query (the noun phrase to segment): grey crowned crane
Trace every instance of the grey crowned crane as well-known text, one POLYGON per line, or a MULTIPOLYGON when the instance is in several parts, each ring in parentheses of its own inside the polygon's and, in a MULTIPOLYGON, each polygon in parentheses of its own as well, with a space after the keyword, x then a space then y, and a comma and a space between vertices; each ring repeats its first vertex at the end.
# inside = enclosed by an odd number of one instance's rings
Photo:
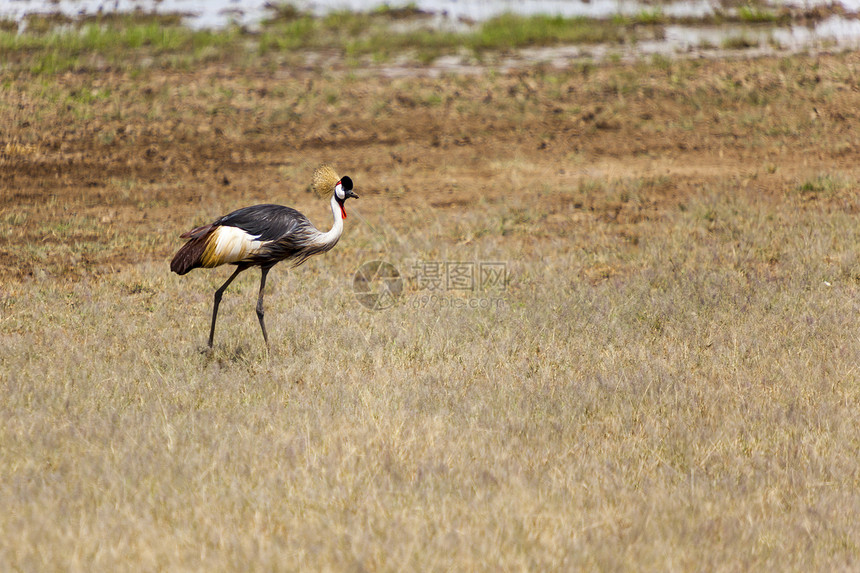
POLYGON ((313 173, 313 188, 320 195, 331 193, 333 224, 329 232, 321 232, 300 212, 289 207, 271 204, 263 204, 242 208, 218 219, 210 224, 195 228, 180 237, 190 240, 176 253, 171 262, 170 270, 182 276, 194 268, 211 268, 231 263, 237 268, 215 293, 208 347, 212 348, 218 308, 224 291, 242 271, 255 266, 261 267, 261 279, 256 311, 265 342, 268 347, 268 337, 264 321, 263 298, 267 274, 272 267, 282 261, 289 261, 294 268, 314 255, 326 252, 335 246, 343 231, 346 214, 344 207, 347 198, 359 198, 353 191, 353 183, 349 177, 339 177, 329 165, 321 165, 313 173))

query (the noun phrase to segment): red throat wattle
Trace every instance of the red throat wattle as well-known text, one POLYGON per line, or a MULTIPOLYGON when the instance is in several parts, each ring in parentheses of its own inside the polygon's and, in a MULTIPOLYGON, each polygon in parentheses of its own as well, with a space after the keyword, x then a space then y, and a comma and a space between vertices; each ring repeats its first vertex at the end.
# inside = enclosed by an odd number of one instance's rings
POLYGON ((343 204, 340 204, 341 214, 342 212, 342 218, 345 219, 347 218, 347 215, 343 204))

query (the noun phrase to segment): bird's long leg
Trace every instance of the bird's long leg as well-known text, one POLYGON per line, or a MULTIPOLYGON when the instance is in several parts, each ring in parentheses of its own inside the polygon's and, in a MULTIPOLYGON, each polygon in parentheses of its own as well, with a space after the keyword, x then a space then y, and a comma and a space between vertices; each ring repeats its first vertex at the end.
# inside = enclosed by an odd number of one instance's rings
POLYGON ((249 267, 240 265, 239 265, 233 273, 214 294, 214 303, 211 326, 208 344, 209 348, 213 347, 214 334, 217 315, 219 306, 223 293, 226 289, 240 273, 249 267))
POLYGON ((267 275, 271 267, 261 267, 261 279, 258 300, 256 308, 256 311, 266 346, 269 346, 266 328, 264 321, 264 316, 263 301, 264 291, 267 275))

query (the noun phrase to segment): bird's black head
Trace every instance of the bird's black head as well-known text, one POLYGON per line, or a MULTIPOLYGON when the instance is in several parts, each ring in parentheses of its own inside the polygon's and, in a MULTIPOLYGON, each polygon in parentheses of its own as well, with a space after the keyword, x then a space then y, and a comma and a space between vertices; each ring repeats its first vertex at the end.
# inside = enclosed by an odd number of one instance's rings
POLYGON ((344 207, 344 204, 347 198, 358 198, 358 195, 353 192, 353 184, 351 178, 347 176, 345 176, 336 183, 334 193, 334 197, 340 207, 341 214, 343 219, 348 218, 344 207))
POLYGON ((335 195, 338 201, 342 203, 348 198, 358 198, 358 196, 353 190, 353 183, 350 177, 344 176, 335 186, 335 195))

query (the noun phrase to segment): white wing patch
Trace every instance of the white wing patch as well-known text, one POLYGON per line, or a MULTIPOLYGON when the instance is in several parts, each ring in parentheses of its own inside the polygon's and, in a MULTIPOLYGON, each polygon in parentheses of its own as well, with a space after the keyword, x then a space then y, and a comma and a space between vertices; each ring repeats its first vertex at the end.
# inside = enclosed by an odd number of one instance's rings
POLYGON ((239 262, 248 256, 257 252, 265 242, 258 240, 258 236, 251 235, 239 228, 230 226, 222 226, 217 228, 214 234, 215 236, 213 257, 215 264, 221 264, 239 262))

